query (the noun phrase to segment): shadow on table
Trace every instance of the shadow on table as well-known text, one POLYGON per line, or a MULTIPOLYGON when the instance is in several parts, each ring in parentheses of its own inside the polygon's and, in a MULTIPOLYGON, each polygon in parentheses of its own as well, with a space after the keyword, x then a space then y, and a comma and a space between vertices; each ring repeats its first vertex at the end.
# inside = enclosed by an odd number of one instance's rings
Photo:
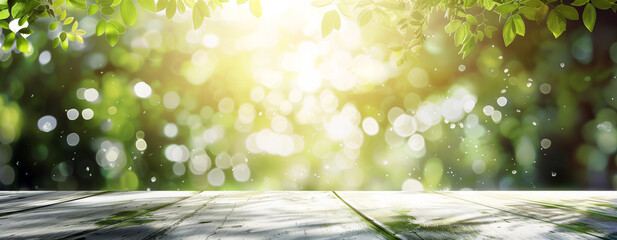
POLYGON ((163 234, 163 238, 200 239, 332 239, 376 239, 384 237, 373 229, 351 210, 328 193, 316 198, 307 198, 305 194, 289 193, 268 193, 266 197, 260 195, 248 203, 242 201, 212 204, 182 223, 163 234))
POLYGON ((597 198, 590 197, 582 199, 572 199, 557 201, 545 201, 521 202, 509 205, 509 207, 531 212, 537 217, 544 219, 559 225, 554 228, 554 231, 574 231, 581 234, 581 237, 591 237, 590 235, 607 239, 617 239, 617 198, 605 198, 607 197, 597 198))

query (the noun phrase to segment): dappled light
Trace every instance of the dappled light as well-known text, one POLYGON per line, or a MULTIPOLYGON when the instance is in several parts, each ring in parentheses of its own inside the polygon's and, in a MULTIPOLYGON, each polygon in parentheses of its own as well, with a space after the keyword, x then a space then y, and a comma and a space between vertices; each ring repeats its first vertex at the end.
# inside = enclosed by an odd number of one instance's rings
MULTIPOLYGON (((153 13, 145 6, 137 8, 135 16, 120 11, 131 8, 125 0, 116 8, 87 0, 82 11, 77 3, 60 4, 62 17, 41 17, 35 22, 12 20, 0 36, 0 43, 18 31, 26 46, 18 41, 0 53, 0 189, 201 190, 420 190, 616 189, 617 113, 617 78, 613 70, 617 60, 617 39, 609 22, 592 20, 597 31, 590 34, 588 14, 581 21, 568 26, 568 32, 556 40, 561 24, 536 27, 529 23, 520 35, 520 16, 501 19, 500 15, 478 20, 485 31, 473 25, 474 16, 467 14, 464 22, 435 9, 425 13, 432 18, 417 36, 409 30, 392 28, 401 17, 393 12, 382 13, 390 6, 372 7, 372 18, 365 11, 351 12, 357 1, 251 1, 247 4, 207 1, 207 15, 200 1, 189 7, 186 0, 171 1, 183 5, 153 13), (515 33, 501 36, 489 39, 488 33, 501 24, 515 33), (472 40, 459 39, 467 27, 472 40), (197 23, 194 14, 203 14, 197 23)), ((503 3, 496 8, 497 14, 510 14, 503 3)), ((402 6, 407 9, 422 9, 419 5, 402 6)), ((598 9, 598 19, 605 16, 598 9)))

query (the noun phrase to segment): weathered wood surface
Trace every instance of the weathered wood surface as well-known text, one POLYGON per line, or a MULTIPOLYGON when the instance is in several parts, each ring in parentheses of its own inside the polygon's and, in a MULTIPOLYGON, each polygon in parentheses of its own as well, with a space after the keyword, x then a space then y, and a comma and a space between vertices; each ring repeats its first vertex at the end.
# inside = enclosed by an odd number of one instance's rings
MULTIPOLYGON (((532 219, 507 212, 434 193, 389 192, 385 194, 376 194, 372 192, 339 192, 338 194, 353 207, 367 215, 372 217, 391 231, 403 236, 408 239, 505 239, 534 239, 538 238, 551 239, 580 239, 588 237, 568 229, 561 228, 553 224, 532 219)), ((477 194, 483 193, 473 192, 477 194)))
MULTIPOLYGON (((562 228, 566 228, 583 234, 600 238, 617 239, 617 214, 593 212, 583 210, 585 206, 578 206, 567 203, 572 197, 564 197, 563 203, 559 198, 546 196, 547 200, 538 200, 538 197, 533 197, 533 192, 523 192, 515 194, 511 193, 487 192, 480 194, 472 194, 469 192, 450 192, 442 194, 461 199, 473 203, 482 205, 503 211, 523 216, 540 221, 554 224, 562 228)), ((593 201, 610 202, 615 200, 617 196, 611 194, 582 197, 573 197, 582 201, 593 201)), ((614 209, 617 205, 613 205, 614 209)))
POLYGON ((158 192, 28 192, 0 192, 0 239, 195 239, 617 239, 617 192, 337 192, 192 192, 178 191, 158 192))

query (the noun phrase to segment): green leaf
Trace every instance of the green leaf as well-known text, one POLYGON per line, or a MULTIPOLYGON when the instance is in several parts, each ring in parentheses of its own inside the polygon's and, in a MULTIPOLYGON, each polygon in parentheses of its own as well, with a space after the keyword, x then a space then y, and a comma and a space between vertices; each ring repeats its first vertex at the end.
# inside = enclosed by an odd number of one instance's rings
POLYGON ((59 36, 61 41, 65 41, 67 37, 67 36, 66 32, 61 32, 59 36))
POLYGON ((372 19, 373 15, 372 11, 368 9, 363 9, 358 16, 357 22, 359 26, 363 26, 365 25, 372 19))
POLYGON ((99 6, 96 4, 91 4, 88 8, 88 12, 87 10, 88 15, 93 15, 99 10, 99 6))
POLYGON ((516 36, 516 28, 512 17, 511 17, 507 19, 505 23, 502 31, 503 33, 503 39, 506 47, 512 43, 516 36))
POLYGON ((18 19, 29 14, 38 4, 36 2, 30 1, 16 1, 12 7, 11 10, 11 15, 14 19, 18 19))
POLYGON ((459 54, 462 54, 463 59, 464 58, 469 55, 474 48, 477 43, 478 39, 477 36, 473 35, 464 43, 460 51, 459 50, 459 54))
POLYGON ((71 33, 67 33, 67 39, 71 41, 75 41, 75 35, 71 33))
POLYGON ((321 27, 322 37, 324 37, 328 36, 333 29, 340 29, 341 22, 340 17, 340 16, 337 11, 333 10, 330 10, 324 14, 321 24, 321 27))
POLYGON ((138 4, 142 7, 153 12, 154 12, 156 8, 155 9, 155 4, 154 0, 137 0, 138 4))
POLYGON ((3 42, 2 50, 5 51, 9 50, 12 46, 15 40, 15 33, 12 32, 5 36, 4 44, 3 42))
POLYGON ((56 29, 58 27, 59 23, 57 22, 53 22, 49 24, 49 30, 52 31, 56 29))
POLYGON ((492 10, 492 9, 496 4, 497 3, 492 0, 483 0, 483 4, 482 4, 484 8, 488 10, 492 10))
POLYGON ((166 17, 169 19, 173 18, 176 12, 176 0, 169 0, 166 10, 166 17))
MULTIPOLYGON (((118 33, 121 34, 125 33, 126 31, 125 27, 124 26, 124 25, 117 21, 112 19, 113 20, 110 20, 108 25, 110 24, 114 26, 117 30, 118 33)), ((107 28, 106 29, 107 31, 107 28)))
POLYGON ((101 19, 97 24, 95 30, 96 35, 99 36, 103 35, 105 33, 106 25, 106 21, 103 19, 101 19))
POLYGON ((68 44, 68 40, 65 40, 61 42, 61 46, 64 51, 67 51, 69 43, 68 44))
POLYGON ((193 0, 182 0, 187 7, 192 9, 194 7, 195 3, 195 1, 193 0))
POLYGON ((203 0, 199 0, 193 9, 193 15, 192 13, 194 29, 197 29, 202 25, 204 17, 210 17, 210 12, 209 8, 203 0))
POLYGON ((137 13, 136 8, 133 2, 133 0, 123 0, 121 4, 121 15, 123 22, 127 25, 134 25, 137 19, 137 13))
POLYGON ((348 5, 345 4, 341 2, 340 2, 336 4, 341 14, 347 17, 352 17, 353 13, 352 8, 348 5))
POLYGON ((113 5, 114 4, 114 0, 96 0, 97 3, 104 7, 109 7, 113 5))
POLYGON ((260 0, 250 0, 249 5, 250 10, 254 16, 260 18, 262 14, 262 8, 260 0))
POLYGON ((10 15, 9 10, 7 9, 3 9, 5 10, 1 10, 0 13, 0 19, 5 19, 9 17, 10 15))
POLYGON ((458 30, 462 23, 460 20, 453 20, 445 26, 445 32, 449 34, 453 33, 458 30))
POLYGON ((80 30, 76 30, 75 33, 78 35, 85 35, 86 33, 86 31, 84 30, 78 29, 80 30))
POLYGON ((590 0, 576 0, 572 3, 570 4, 573 6, 582 6, 588 3, 589 3, 590 0))
POLYGON ((56 48, 60 43, 60 39, 57 37, 53 39, 52 44, 52 48, 56 48))
POLYGON ((201 13, 198 8, 194 8, 192 12, 192 18, 195 31, 196 30, 202 25, 204 17, 201 13))
POLYGON ((492 33, 497 30, 497 28, 493 26, 486 26, 484 30, 485 35, 489 38, 492 38, 492 33))
POLYGON ((464 7, 466 8, 470 8, 476 4, 477 0, 464 0, 464 7))
POLYGON ((555 10, 567 19, 574 20, 578 20, 579 18, 578 12, 574 7, 566 5, 561 4, 561 5, 556 6, 554 10, 555 10))
POLYGON ((603 10, 606 10, 610 8, 612 4, 610 1, 606 0, 591 0, 591 2, 595 7, 596 8, 603 10))
POLYGON ((237 0, 237 5, 240 5, 245 3, 249 0, 237 0))
POLYGON ((110 46, 112 46, 112 47, 116 45, 119 39, 119 33, 117 28, 112 24, 107 24, 105 31, 106 38, 110 46))
POLYGON ((592 32, 596 21, 596 10, 594 6, 590 3, 588 3, 585 7, 582 15, 583 21, 584 24, 589 31, 592 32))
POLYGON ((538 0, 524 0, 526 1, 521 1, 521 4, 524 4, 525 6, 534 7, 532 8, 537 8, 544 4, 542 1, 538 0))
POLYGON ((465 16, 468 23, 472 25, 476 25, 478 24, 478 20, 472 15, 468 14, 465 16))
POLYGON ((68 3, 73 6, 78 8, 85 9, 86 9, 86 5, 85 0, 68 0, 68 3))
POLYGON ((455 45, 458 46, 464 43, 470 33, 471 33, 470 28, 470 24, 468 23, 463 23, 458 29, 455 33, 454 37, 455 41, 455 45))
POLYGON ((65 1, 66 0, 55 0, 52 5, 53 8, 56 8, 62 5, 65 1))
POLYGON ((378 8, 375 8, 373 12, 374 12, 374 16, 376 20, 380 25, 386 29, 391 29, 392 27, 391 28, 392 23, 390 17, 387 13, 382 10, 378 8))
POLYGON ((21 26, 25 24, 28 20, 29 16, 26 15, 26 16, 21 17, 18 21, 18 25, 21 26))
POLYGON ((564 31, 565 31, 566 27, 565 19, 561 16, 554 10, 551 10, 548 15, 547 20, 547 25, 548 29, 552 32, 555 38, 559 37, 564 31))
POLYGON ((84 41, 82 37, 78 35, 75 36, 77 41, 82 44, 84 43, 84 41))
POLYGON ((316 0, 312 2, 311 1, 311 5, 315 7, 324 7, 329 5, 335 1, 333 0, 316 0))
POLYGON ((10 29, 9 26, 9 25, 6 21, 0 20, 0 28, 6 29, 10 29))
POLYGON ((156 4, 156 9, 155 11, 157 12, 162 10, 166 8, 169 1, 170 0, 159 0, 156 4))
POLYGON ((200 5, 198 1, 197 7, 200 11, 203 16, 206 17, 211 17, 211 14, 210 9, 206 3, 200 0, 201 4, 200 5))
POLYGON ((71 29, 72 32, 75 32, 77 30, 78 26, 78 22, 76 20, 73 24, 72 28, 71 29))
POLYGON ((539 8, 534 7, 522 6, 521 8, 520 6, 519 12, 529 20, 533 20, 534 21, 536 20, 536 16, 539 8))
POLYGON ((517 5, 513 4, 502 4, 494 9, 494 11, 503 15, 506 15, 514 11, 518 8, 517 5))
POLYGON ((186 12, 186 7, 184 3, 183 4, 183 0, 178 0, 177 3, 177 7, 178 11, 180 14, 184 14, 185 10, 186 12))
POLYGON ((103 7, 101 10, 102 13, 106 15, 111 15, 115 13, 115 10, 111 7, 103 7))
POLYGON ((69 17, 65 19, 63 23, 63 25, 67 25, 72 23, 74 19, 74 17, 69 17))
POLYGON ((18 32, 22 34, 32 34, 33 32, 33 30, 29 28, 23 28, 18 31, 18 32))
POLYGON ((518 15, 513 15, 512 18, 515 28, 516 34, 520 35, 521 36, 525 36, 525 25, 523 19, 517 14, 518 15))
POLYGON ((536 13, 535 19, 538 24, 540 24, 545 18, 546 17, 549 10, 549 7, 546 5, 544 4, 539 7, 537 12, 536 13))

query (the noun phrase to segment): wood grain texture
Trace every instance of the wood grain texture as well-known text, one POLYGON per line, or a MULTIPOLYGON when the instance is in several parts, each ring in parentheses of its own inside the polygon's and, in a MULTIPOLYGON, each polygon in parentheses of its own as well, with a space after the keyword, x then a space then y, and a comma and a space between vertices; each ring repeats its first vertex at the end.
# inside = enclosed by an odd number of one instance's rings
POLYGON ((330 192, 227 192, 215 198, 215 199, 192 217, 182 222, 160 237, 168 239, 383 239, 385 238, 341 202, 330 192))
MULTIPOLYGON (((53 239, 77 237, 96 230, 125 222, 137 216, 156 210, 165 205, 176 202, 185 198, 192 196, 195 192, 185 192, 176 191, 172 192, 117 192, 101 194, 72 201, 65 202, 50 206, 35 209, 6 216, 0 218, 0 239, 27 239, 40 238, 53 239)), ((66 194, 68 192, 57 192, 66 194)))
POLYGON ((616 219, 586 212, 578 211, 572 208, 565 208, 536 203, 522 199, 522 196, 528 195, 530 192, 512 192, 508 193, 498 192, 492 192, 444 192, 443 195, 453 197, 474 203, 511 213, 549 223, 578 232, 582 236, 595 237, 609 239, 617 239, 617 223, 616 219))
POLYGON ((0 216, 4 216, 21 212, 32 209, 35 209, 71 201, 72 201, 102 193, 100 192, 72 191, 58 191, 56 192, 42 192, 39 194, 36 192, 27 192, 14 194, 7 197, 6 201, 0 202, 0 216))
POLYGON ((183 239, 465 239, 617 239, 617 192, 384 192, 188 192, 182 191, 150 192, 0 192, 0 239, 183 239))
POLYGON ((166 207, 137 216, 123 223, 100 229, 82 236, 88 239, 136 239, 157 238, 164 235, 167 232, 189 218, 193 217, 197 212, 205 207, 221 194, 217 192, 203 192, 194 195, 166 207))
POLYGON ((488 207, 432 193, 384 192, 336 192, 347 202, 367 215, 372 217, 377 221, 387 226, 393 231, 409 239, 584 239, 589 237, 568 229, 562 228, 556 225, 513 214, 488 207))

